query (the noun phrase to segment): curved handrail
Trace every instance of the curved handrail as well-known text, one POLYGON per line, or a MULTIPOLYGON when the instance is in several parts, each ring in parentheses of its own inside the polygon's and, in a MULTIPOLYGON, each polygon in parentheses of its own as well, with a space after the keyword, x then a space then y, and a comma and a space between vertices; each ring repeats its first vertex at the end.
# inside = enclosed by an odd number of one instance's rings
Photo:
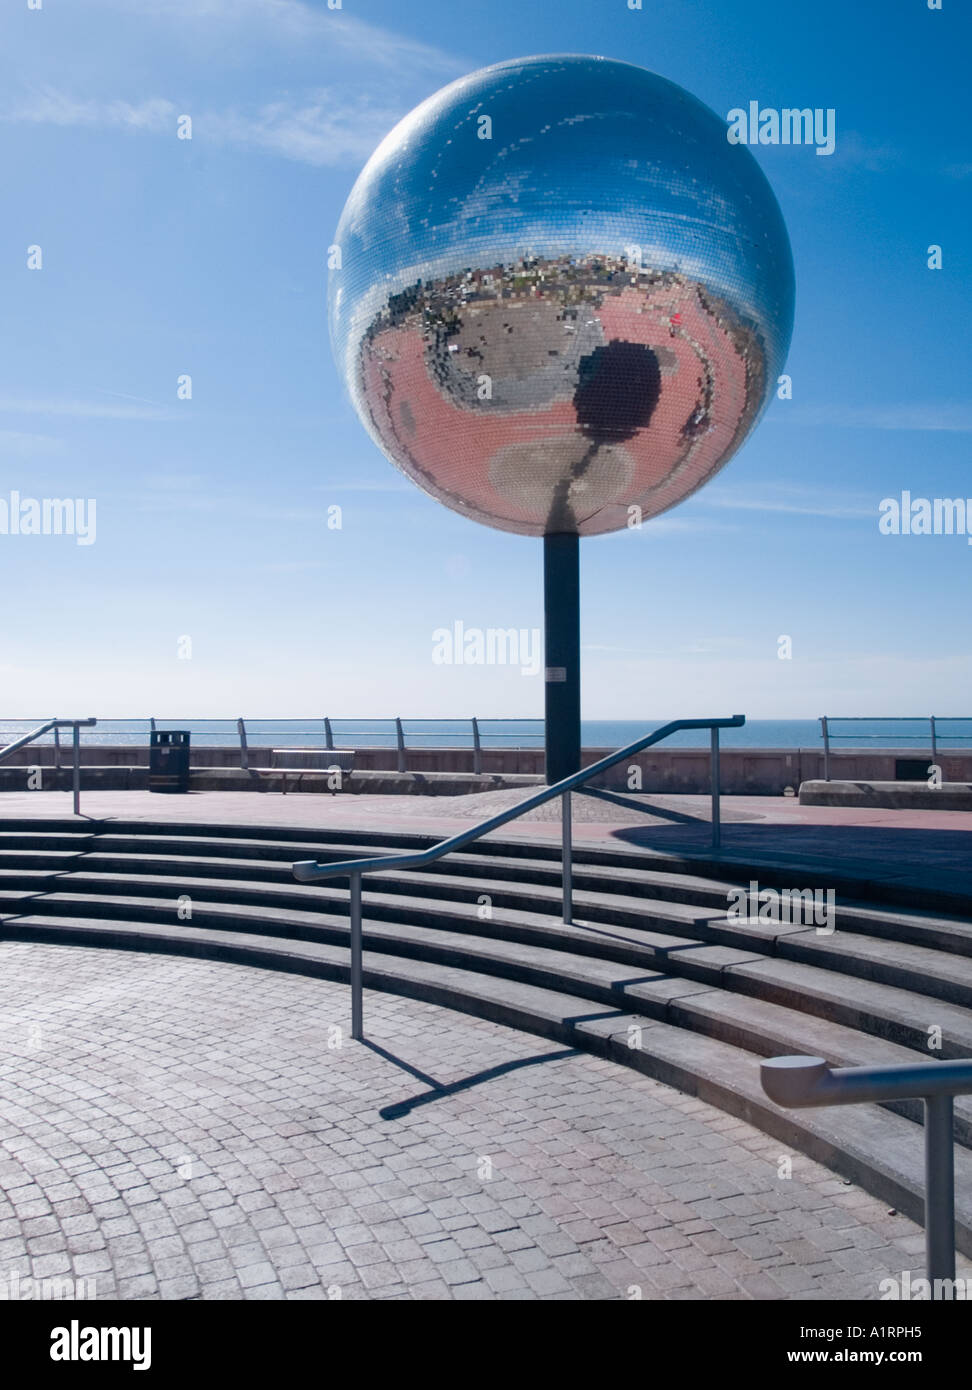
POLYGON ((339 875, 377 872, 387 869, 415 868, 433 862, 452 851, 462 847, 539 806, 580 786, 624 759, 645 749, 679 731, 688 729, 741 727, 745 722, 745 715, 736 715, 722 719, 690 719, 673 721, 631 743, 584 769, 567 777, 511 808, 420 852, 370 858, 360 858, 321 865, 314 860, 300 861, 292 865, 293 876, 300 882, 311 882, 339 875))

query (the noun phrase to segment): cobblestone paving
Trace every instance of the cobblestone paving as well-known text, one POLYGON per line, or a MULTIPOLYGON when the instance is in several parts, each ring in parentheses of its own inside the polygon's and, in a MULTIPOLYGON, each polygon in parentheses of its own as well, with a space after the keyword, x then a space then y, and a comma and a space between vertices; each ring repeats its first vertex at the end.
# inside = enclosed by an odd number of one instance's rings
POLYGON ((0 1297, 39 1296, 37 1280, 84 1280, 88 1296, 131 1299, 411 1298, 415 1299, 876 1298, 879 1280, 920 1264, 924 1238, 916 1226, 797 1153, 792 1155, 792 1178, 780 1179, 781 1145, 709 1106, 611 1063, 503 1027, 390 995, 366 994, 367 1046, 348 1041, 345 987, 232 965, 78 948, 5 943, 0 944, 0 1297))

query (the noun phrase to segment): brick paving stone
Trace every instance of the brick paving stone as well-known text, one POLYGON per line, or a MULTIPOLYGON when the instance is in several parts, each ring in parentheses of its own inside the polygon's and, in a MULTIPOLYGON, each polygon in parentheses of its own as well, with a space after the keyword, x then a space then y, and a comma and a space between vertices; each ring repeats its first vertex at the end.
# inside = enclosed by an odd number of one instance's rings
POLYGON ((742 1122, 626 1068, 487 1022, 403 998, 367 993, 368 1038, 404 1064, 354 1043, 322 1054, 322 1020, 347 1020, 347 990, 341 985, 220 963, 0 941, 0 1010, 57 1029, 58 1048, 47 1052, 6 1037, 0 1109, 8 1118, 0 1148, 0 1272, 93 1279, 100 1298, 524 1300, 681 1299, 877 1298, 880 1279, 920 1265, 924 1236, 912 1223, 798 1153, 788 1182, 776 1178, 781 1145, 742 1122), (478 1083, 455 1086, 505 1063, 519 1064, 478 1083), (433 1092, 408 1067, 435 1077, 433 1092), (491 1158, 492 1176, 478 1176, 483 1156, 491 1158))

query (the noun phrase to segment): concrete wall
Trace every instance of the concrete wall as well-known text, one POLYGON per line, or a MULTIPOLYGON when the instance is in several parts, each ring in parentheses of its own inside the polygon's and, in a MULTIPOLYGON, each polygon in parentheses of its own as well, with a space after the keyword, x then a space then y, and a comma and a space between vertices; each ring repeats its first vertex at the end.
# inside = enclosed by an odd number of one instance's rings
MULTIPOLYGON (((721 759, 722 791, 727 794, 781 795, 788 786, 797 790, 802 782, 824 778, 822 749, 723 749, 721 759)), ((619 790, 639 790, 632 768, 640 769, 640 791, 694 794, 710 791, 709 750, 656 747, 621 764, 598 783, 619 790)), ((907 757, 932 762, 928 749, 842 751, 831 755, 831 775, 834 780, 894 781, 896 758, 907 757)), ((415 773, 449 772, 468 773, 474 769, 472 749, 407 749, 406 768, 415 773)), ((485 773, 538 775, 543 773, 544 752, 539 749, 483 750, 481 770, 485 773)), ((87 767, 147 767, 148 747, 106 747, 90 745, 81 748, 82 763, 87 767)), ((938 762, 945 782, 972 782, 972 750, 939 753, 938 762)), ((192 752, 192 767, 240 768, 239 747, 196 748, 192 752)), ((394 771, 397 767, 396 749, 365 748, 357 750, 354 767, 360 771, 394 771)), ((27 746, 4 763, 3 767, 54 766, 53 746, 27 746)), ((270 748, 250 748, 248 761, 253 768, 270 766, 270 748)), ((582 754, 585 767, 614 750, 591 749, 582 754)), ((61 766, 70 767, 70 749, 62 749, 61 766)))

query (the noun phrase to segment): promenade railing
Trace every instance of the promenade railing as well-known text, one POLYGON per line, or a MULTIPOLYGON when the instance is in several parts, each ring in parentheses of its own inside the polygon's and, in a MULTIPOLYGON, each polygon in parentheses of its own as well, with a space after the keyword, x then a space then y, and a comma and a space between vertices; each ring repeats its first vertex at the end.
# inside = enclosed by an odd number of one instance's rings
MULTIPOLYGON (((239 767, 247 769, 251 749, 299 744, 327 751, 343 748, 396 750, 397 771, 408 772, 410 752, 445 748, 471 751, 474 773, 483 773, 484 754, 497 749, 543 749, 544 729, 542 717, 491 718, 472 716, 438 719, 397 716, 361 718, 320 715, 303 718, 207 717, 147 717, 98 719, 97 744, 106 748, 147 746, 149 733, 159 728, 189 729, 195 750, 239 748, 239 767)), ((823 750, 825 780, 832 780, 831 755, 847 752, 847 745, 887 752, 906 751, 926 742, 934 762, 941 748, 966 751, 972 744, 972 716, 820 716, 818 721, 823 750), (872 731, 876 725, 888 726, 888 733, 872 731)), ((38 719, 0 719, 0 746, 5 738, 18 739, 39 723, 38 719)), ((57 730, 36 741, 57 743, 57 730)))
POLYGON ((672 721, 572 775, 540 791, 506 810, 423 851, 386 856, 366 857, 324 864, 311 860, 294 863, 292 871, 297 881, 311 883, 338 876, 349 877, 352 1016, 352 1037, 359 1040, 363 1037, 362 889, 363 874, 421 868, 473 842, 559 796, 561 803, 562 919, 567 926, 573 923, 571 793, 618 763, 682 730, 709 729, 711 738, 711 845, 716 851, 721 845, 719 729, 743 727, 746 717, 737 715, 719 719, 689 719, 672 721))
MULTIPOLYGON (((411 718, 396 716, 360 719, 319 716, 275 719, 186 717, 169 719, 150 717, 104 719, 99 722, 98 744, 105 747, 147 744, 149 733, 161 728, 189 729, 195 748, 239 746, 239 767, 248 769, 250 751, 257 747, 293 745, 294 741, 329 752, 340 747, 397 749, 397 771, 409 772, 408 753, 416 749, 460 747, 472 751, 474 773, 483 773, 483 753, 494 748, 544 748, 543 718, 489 718, 472 716, 452 719, 411 718)), ((0 719, 0 743, 4 737, 18 737, 37 720, 0 719)), ((54 738, 41 738, 40 742, 58 741, 54 738)))
POLYGON ((972 743, 972 717, 953 717, 928 715, 916 717, 890 716, 883 717, 851 716, 820 716, 820 722, 824 751, 824 780, 830 781, 831 743, 838 741, 850 742, 857 746, 863 743, 885 743, 889 740, 897 740, 895 746, 903 746, 904 739, 923 740, 928 737, 932 762, 937 759, 939 738, 946 737, 949 744, 972 743), (898 732, 882 733, 839 733, 834 731, 833 724, 863 724, 894 724, 900 727, 898 732), (956 724, 968 725, 971 731, 965 735, 942 727, 956 724), (900 725, 918 726, 918 732, 901 731, 900 725))

